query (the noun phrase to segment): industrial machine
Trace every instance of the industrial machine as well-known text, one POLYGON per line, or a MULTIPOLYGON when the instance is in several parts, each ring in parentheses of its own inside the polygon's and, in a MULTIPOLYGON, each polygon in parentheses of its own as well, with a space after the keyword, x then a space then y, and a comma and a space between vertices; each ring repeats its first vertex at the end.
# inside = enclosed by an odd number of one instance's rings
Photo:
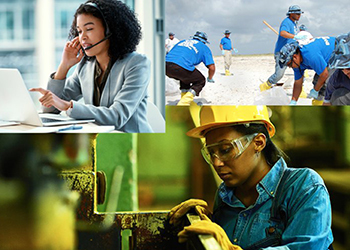
MULTIPOLYGON (((96 170, 96 135, 78 134, 52 135, 0 135, 0 249, 5 250, 60 250, 81 249, 85 250, 94 249, 122 249, 122 243, 127 237, 128 249, 212 249, 213 244, 220 247, 212 236, 196 237, 188 244, 178 244, 177 239, 177 233, 182 229, 183 225, 176 228, 169 225, 167 218, 168 212, 113 212, 101 213, 97 212, 97 205, 105 202, 107 178, 104 173, 96 170)), ((112 185, 114 192, 110 193, 107 206, 113 208, 117 195, 120 179, 112 177, 112 185)), ((195 215, 189 215, 187 224, 197 219, 195 215)))

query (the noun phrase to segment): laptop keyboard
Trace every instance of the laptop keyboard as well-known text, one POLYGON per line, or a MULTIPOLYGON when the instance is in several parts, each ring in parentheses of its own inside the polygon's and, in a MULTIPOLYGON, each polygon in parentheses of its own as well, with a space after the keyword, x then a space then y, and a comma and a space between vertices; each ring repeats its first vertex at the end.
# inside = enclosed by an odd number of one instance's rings
POLYGON ((41 118, 41 119, 43 123, 58 122, 62 122, 62 120, 47 118, 41 118))

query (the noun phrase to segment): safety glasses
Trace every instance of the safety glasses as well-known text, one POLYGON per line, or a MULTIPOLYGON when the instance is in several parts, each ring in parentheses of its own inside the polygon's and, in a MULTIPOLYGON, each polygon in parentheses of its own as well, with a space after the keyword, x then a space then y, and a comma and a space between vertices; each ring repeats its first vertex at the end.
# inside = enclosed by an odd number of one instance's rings
POLYGON ((213 165, 214 159, 215 158, 216 158, 223 162, 226 161, 239 157, 250 144, 254 137, 258 135, 258 133, 255 133, 250 135, 246 135, 234 140, 226 142, 221 142, 208 145, 204 145, 201 151, 202 154, 207 163, 213 165))

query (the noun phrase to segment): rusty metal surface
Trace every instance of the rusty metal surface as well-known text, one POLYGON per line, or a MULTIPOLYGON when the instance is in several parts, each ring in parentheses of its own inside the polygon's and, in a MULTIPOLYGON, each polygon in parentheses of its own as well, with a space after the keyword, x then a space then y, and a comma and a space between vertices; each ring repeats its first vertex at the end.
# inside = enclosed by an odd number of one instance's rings
POLYGON ((77 210, 77 220, 89 220, 91 216, 93 216, 95 208, 95 190, 96 176, 94 172, 90 171, 63 171, 60 175, 61 178, 66 181, 68 187, 71 190, 77 191, 80 195, 80 204, 77 210))
POLYGON ((167 218, 168 212, 151 212, 147 213, 143 212, 130 212, 126 213, 95 213, 90 219, 90 224, 86 226, 84 232, 82 229, 79 233, 80 247, 78 248, 86 250, 99 248, 97 249, 112 249, 112 245, 114 247, 117 241, 118 245, 121 241, 120 235, 123 230, 131 230, 132 234, 129 241, 129 249, 136 250, 167 249, 177 249, 179 250, 186 249, 186 245, 177 243, 177 234, 180 230, 180 228, 174 228, 169 225, 167 218), (93 241, 94 245, 85 245, 86 241, 93 241), (118 236, 118 238, 113 238, 113 235, 118 236), (111 220, 111 224, 107 223, 111 220))
POLYGON ((167 212, 163 213, 154 213, 138 213, 134 215, 134 222, 135 228, 132 230, 133 234, 134 249, 143 249, 147 250, 156 249, 184 249, 185 245, 180 245, 178 242, 177 234, 180 230, 177 230, 168 223, 167 212))

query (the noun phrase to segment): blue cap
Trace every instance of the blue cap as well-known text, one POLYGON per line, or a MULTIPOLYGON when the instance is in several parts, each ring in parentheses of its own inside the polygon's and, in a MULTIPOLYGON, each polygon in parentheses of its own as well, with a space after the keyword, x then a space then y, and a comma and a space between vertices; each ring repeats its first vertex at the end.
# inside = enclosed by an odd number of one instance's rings
POLYGON ((302 31, 306 31, 307 29, 305 25, 303 23, 301 26, 300 24, 299 30, 302 31))
POLYGON ((286 45, 281 48, 279 55, 279 60, 278 58, 280 68, 282 68, 286 67, 288 63, 292 60, 293 56, 296 52, 298 47, 298 43, 295 41, 291 43, 287 43, 286 45))
POLYGON ((232 33, 228 30, 225 30, 224 34, 230 34, 232 33))
POLYGON ((302 12, 300 6, 296 5, 292 5, 291 7, 290 5, 288 12, 287 11, 286 15, 294 14, 293 13, 297 14, 301 14, 305 12, 302 12))
POLYGON ((350 33, 346 34, 344 34, 337 37, 336 40, 336 45, 334 50, 329 61, 329 67, 332 69, 345 69, 350 68, 350 33))
POLYGON ((175 36, 175 34, 171 32, 170 31, 168 35, 171 36, 175 36))
POLYGON ((210 44, 207 40, 207 34, 204 32, 197 31, 195 35, 192 37, 190 38, 196 39, 206 44, 206 43, 210 44))

